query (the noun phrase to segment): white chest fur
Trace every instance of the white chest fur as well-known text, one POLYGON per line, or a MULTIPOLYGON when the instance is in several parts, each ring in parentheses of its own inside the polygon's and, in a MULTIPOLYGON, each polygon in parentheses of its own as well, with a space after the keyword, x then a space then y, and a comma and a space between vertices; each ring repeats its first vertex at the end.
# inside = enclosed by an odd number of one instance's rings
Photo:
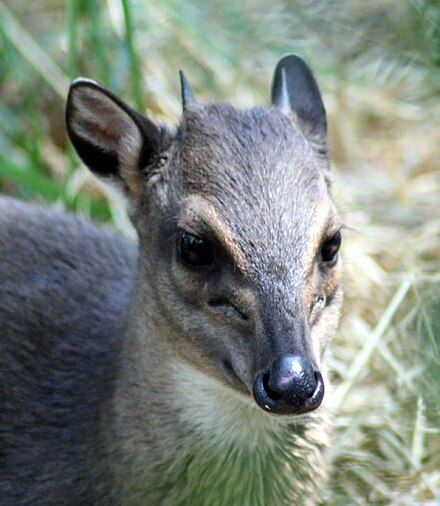
POLYGON ((322 418, 315 416, 310 416, 299 419, 272 416, 264 412, 256 405, 251 397, 247 398, 235 392, 214 379, 184 363, 177 363, 174 368, 175 400, 179 409, 179 423, 183 425, 188 435, 179 447, 178 456, 173 465, 176 476, 175 488, 162 503, 167 505, 184 504, 243 506, 247 505, 258 506, 304 504, 315 504, 317 491, 326 471, 321 453, 327 444, 327 435, 322 418))
POLYGON ((235 391, 187 364, 182 362, 175 365, 174 374, 176 389, 176 401, 179 406, 181 421, 201 440, 206 444, 213 447, 225 447, 233 444, 243 449, 256 450, 265 446, 270 447, 273 443, 272 439, 279 430, 286 429, 288 423, 287 419, 268 415, 259 408, 251 397, 247 397, 235 391))

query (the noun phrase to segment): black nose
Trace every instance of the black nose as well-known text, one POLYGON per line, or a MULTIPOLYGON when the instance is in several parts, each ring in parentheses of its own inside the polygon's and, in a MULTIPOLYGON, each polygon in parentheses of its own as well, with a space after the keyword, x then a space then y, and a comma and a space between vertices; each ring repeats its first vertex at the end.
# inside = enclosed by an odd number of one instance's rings
POLYGON ((302 414, 314 410, 321 404, 324 394, 324 384, 322 376, 318 371, 314 371, 310 360, 303 356, 286 354, 280 357, 266 370, 259 373, 254 383, 254 398, 258 405, 265 410, 277 414, 302 414))

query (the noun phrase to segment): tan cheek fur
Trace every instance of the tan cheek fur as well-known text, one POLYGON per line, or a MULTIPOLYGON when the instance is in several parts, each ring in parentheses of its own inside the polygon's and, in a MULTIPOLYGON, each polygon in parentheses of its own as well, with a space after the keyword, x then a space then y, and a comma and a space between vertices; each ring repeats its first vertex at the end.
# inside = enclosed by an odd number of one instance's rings
MULTIPOLYGON (((342 276, 342 264, 340 258, 335 266, 321 272, 316 262, 324 235, 327 231, 336 232, 340 225, 337 217, 336 210, 333 203, 327 195, 321 195, 317 201, 314 219, 310 226, 310 239, 308 251, 306 256, 307 262, 304 269, 303 288, 303 299, 304 307, 310 311, 309 323, 311 327, 311 336, 316 359, 320 360, 320 356, 327 343, 329 332, 324 332, 330 321, 335 320, 335 309, 326 307, 328 297, 336 293, 336 297, 341 298, 338 294, 342 276), (321 307, 316 302, 316 296, 324 297, 324 302, 321 307)), ((336 324, 330 326, 333 332, 336 324)))

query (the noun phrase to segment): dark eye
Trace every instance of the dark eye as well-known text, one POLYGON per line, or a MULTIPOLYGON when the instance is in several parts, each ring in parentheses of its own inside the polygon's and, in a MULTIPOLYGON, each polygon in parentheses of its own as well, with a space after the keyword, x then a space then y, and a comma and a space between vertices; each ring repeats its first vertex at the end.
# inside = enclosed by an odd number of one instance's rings
POLYGON ((321 257, 322 261, 331 266, 336 264, 338 258, 338 254, 341 243, 341 233, 338 231, 335 235, 326 241, 324 243, 321 248, 321 257))
POLYGON ((204 266, 211 265, 214 261, 214 257, 212 248, 210 242, 198 236, 182 231, 179 234, 177 241, 177 253, 183 263, 190 266, 204 266))

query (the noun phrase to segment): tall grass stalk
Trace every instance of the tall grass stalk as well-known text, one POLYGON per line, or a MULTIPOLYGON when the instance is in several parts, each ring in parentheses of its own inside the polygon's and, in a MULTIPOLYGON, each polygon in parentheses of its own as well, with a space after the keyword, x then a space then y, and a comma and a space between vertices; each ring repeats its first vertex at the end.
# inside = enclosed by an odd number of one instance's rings
POLYGON ((3 2, 0 1, 0 23, 2 31, 9 39, 16 49, 37 74, 52 87, 52 88, 60 97, 65 98, 69 80, 66 75, 48 53, 41 48, 38 44, 24 28, 6 6, 3 2))
POLYGON ((143 111, 143 104, 141 86, 141 80, 139 64, 135 47, 135 32, 132 20, 132 9, 130 0, 121 0, 123 8, 126 43, 130 63, 132 87, 132 94, 135 105, 139 111, 143 111))
POLYGON ((337 411, 345 401, 347 396, 356 383, 362 371, 366 370, 366 365, 381 342, 386 332, 389 328, 392 320, 412 285, 412 276, 402 282, 388 306, 362 349, 357 355, 355 359, 348 369, 344 381, 335 392, 333 406, 337 411))

